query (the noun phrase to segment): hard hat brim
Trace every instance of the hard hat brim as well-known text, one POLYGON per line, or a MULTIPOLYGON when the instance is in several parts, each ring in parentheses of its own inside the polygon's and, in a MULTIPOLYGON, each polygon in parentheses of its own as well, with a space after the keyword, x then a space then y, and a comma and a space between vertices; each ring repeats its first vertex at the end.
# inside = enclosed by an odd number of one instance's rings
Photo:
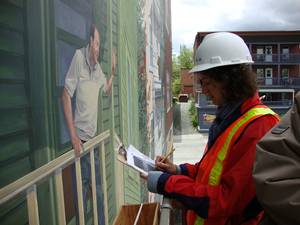
POLYGON ((200 72, 203 71, 218 67, 231 65, 246 64, 251 64, 255 63, 253 61, 245 60, 246 61, 230 62, 225 62, 222 64, 220 64, 214 65, 210 63, 198 65, 194 66, 189 72, 190 73, 200 72))

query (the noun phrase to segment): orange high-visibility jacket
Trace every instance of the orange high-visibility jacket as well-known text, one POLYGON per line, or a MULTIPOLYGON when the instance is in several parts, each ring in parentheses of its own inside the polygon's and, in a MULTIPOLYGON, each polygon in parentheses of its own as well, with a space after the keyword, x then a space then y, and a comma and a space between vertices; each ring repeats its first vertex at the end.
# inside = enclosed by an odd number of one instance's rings
MULTIPOLYGON (((188 225, 216 225, 235 224, 236 218, 239 218, 239 225, 243 219, 242 216, 247 206, 248 210, 256 206, 250 204, 255 197, 255 189, 252 177, 252 171, 256 145, 263 135, 278 122, 278 116, 271 109, 261 104, 257 95, 243 103, 240 110, 241 116, 233 122, 218 136, 216 140, 209 149, 207 149, 201 161, 194 165, 188 164, 184 164, 180 165, 181 171, 181 175, 172 175, 164 173, 159 177, 157 185, 157 191, 161 194, 179 201, 188 209, 187 216, 187 221, 188 225)), ((257 224, 256 218, 247 218, 247 224, 257 224)))

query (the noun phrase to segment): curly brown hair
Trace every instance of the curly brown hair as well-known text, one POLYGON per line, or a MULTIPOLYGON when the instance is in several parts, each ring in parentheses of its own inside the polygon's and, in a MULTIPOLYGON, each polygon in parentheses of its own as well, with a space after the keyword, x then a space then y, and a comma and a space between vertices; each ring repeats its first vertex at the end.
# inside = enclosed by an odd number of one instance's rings
POLYGON ((239 64, 237 65, 233 65, 216 67, 205 71, 200 72, 207 76, 211 79, 221 84, 222 88, 222 93, 227 103, 239 101, 244 100, 248 98, 253 96, 257 91, 256 74, 252 70, 250 65, 246 64, 239 64))

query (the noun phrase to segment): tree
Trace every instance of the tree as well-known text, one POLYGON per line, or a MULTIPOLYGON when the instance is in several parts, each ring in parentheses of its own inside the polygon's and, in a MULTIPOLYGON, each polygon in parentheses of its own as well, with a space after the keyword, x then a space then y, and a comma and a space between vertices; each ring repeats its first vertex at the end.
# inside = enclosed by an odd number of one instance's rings
POLYGON ((180 93, 181 87, 180 70, 183 69, 191 69, 193 66, 193 54, 192 50, 187 48, 185 45, 181 45, 180 50, 180 54, 179 56, 173 55, 172 58, 172 90, 173 96, 177 96, 180 93))
POLYGON ((182 69, 191 69, 193 66, 193 51, 185 46, 186 45, 181 45, 180 48, 180 55, 178 57, 179 62, 181 70, 182 69))
POLYGON ((173 96, 177 96, 180 92, 181 88, 180 79, 180 65, 178 61, 178 57, 175 55, 173 55, 172 58, 172 90, 173 96))

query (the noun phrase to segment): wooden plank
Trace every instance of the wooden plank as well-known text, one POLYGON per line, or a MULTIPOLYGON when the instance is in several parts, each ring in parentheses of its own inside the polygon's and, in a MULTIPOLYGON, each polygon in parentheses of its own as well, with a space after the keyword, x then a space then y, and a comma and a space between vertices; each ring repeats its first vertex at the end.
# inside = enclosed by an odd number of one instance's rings
POLYGON ((77 195, 78 205, 79 223, 81 225, 85 225, 84 216, 83 198, 82 187, 82 182, 81 167, 80 158, 76 158, 75 160, 76 176, 77 195))
POLYGON ((101 176, 103 180, 102 182, 103 186, 104 200, 104 208, 105 220, 105 224, 109 224, 108 221, 108 206, 107 189, 106 173, 105 158, 105 145, 104 141, 102 141, 100 150, 102 163, 101 162, 102 172, 102 176, 101 176))
MULTIPOLYGON (((94 225, 98 225, 98 218, 97 201, 96 186, 95 169, 95 164, 94 151, 94 147, 90 152, 90 157, 91 173, 92 189, 92 193, 93 211, 94 221, 94 225)), ((99 189, 98 191, 100 191, 99 189)))
POLYGON ((5 135, 16 132, 25 130, 29 128, 28 121, 28 115, 26 109, 20 109, 18 110, 9 110, 5 112, 1 113, 0 122, 0 136, 5 135))
POLYGON ((64 200, 64 196, 62 174, 62 169, 60 168, 56 170, 55 177, 55 181, 56 195, 57 205, 58 221, 60 225, 66 225, 65 208, 64 200))
POLYGON ((24 53, 24 42, 23 35, 24 34, 13 31, 5 29, 1 28, 3 29, 0 29, 0 50, 2 50, 10 54, 23 55, 24 53))
POLYGON ((23 13, 21 8, 14 6, 15 5, 8 4, 2 1, 0 4, 0 24, 4 24, 6 26, 19 31, 23 31, 24 30, 23 17, 23 13))
POLYGON ((119 211, 119 212, 113 223, 114 225, 133 224, 149 224, 158 225, 158 223, 159 203, 146 203, 142 204, 139 204, 123 205, 119 211))
MULTIPOLYGON (((25 214, 25 217, 23 217, 24 222, 28 218, 26 204, 27 206, 26 197, 26 193, 25 195, 21 195, 2 205, 0 205, 0 218, 4 219, 9 221, 10 220, 9 216, 10 218, 9 214, 14 213, 18 214, 17 211, 19 210, 23 210, 23 214, 25 214), (10 211, 13 210, 13 212, 10 211)), ((10 223, 13 224, 17 224, 15 223, 10 223)), ((8 223, 3 223, 6 224, 8 223)))
POLYGON ((5 109, 14 107, 13 108, 17 107, 19 108, 21 107, 25 107, 29 105, 25 88, 24 84, 0 84, 0 100, 1 104, 0 108, 5 109))
POLYGON ((38 207, 37 198, 36 189, 36 185, 34 185, 28 189, 27 192, 27 205, 28 213, 29 225, 39 225, 39 218, 38 207))
POLYGON ((17 161, 15 160, 19 158, 19 156, 29 153, 30 148, 29 143, 29 138, 27 134, 20 134, 22 135, 10 136, 12 137, 7 137, 4 139, 0 139, 0 144, 1 148, 0 155, 0 165, 4 165, 2 163, 5 161, 10 160, 17 161))
POLYGON ((23 57, 10 56, 10 55, 0 53, 0 59, 1 57, 0 66, 0 79, 10 80, 14 81, 12 80, 24 81, 25 79, 24 64, 23 57))
POLYGON ((18 160, 10 164, 4 165, 6 166, 1 167, 0 174, 0 187, 2 187, 12 182, 25 175, 31 171, 31 166, 29 157, 25 157, 25 158, 18 160))
POLYGON ((6 0, 9 2, 12 4, 13 4, 19 7, 23 7, 23 1, 25 0, 6 0))
POLYGON ((0 209, 1 213, 0 217, 1 219, 1 225, 7 225, 24 224, 24 221, 28 221, 28 215, 26 202, 26 198, 21 202, 19 202, 15 204, 8 204, 2 205, 0 209))

